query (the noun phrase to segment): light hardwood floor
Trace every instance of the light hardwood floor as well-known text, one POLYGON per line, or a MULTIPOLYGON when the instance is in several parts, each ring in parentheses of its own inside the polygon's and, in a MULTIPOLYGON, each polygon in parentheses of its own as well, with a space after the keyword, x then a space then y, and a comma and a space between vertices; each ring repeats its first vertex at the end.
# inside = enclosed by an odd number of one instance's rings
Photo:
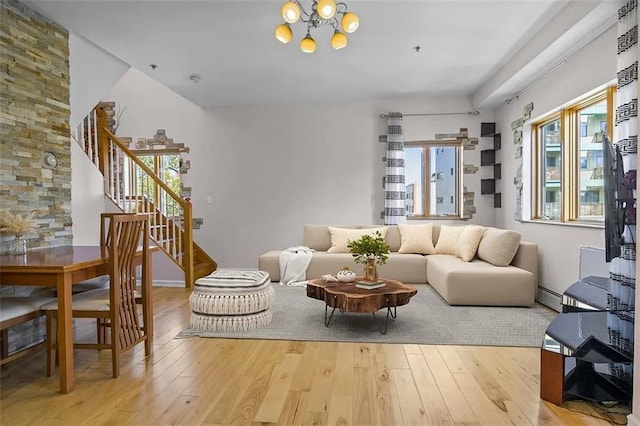
MULTIPOLYGON (((153 356, 146 361, 142 344, 124 355, 119 379, 111 378, 110 351, 76 350, 76 389, 69 395, 59 395, 57 377, 45 378, 45 354, 37 353, 4 366, 1 373, 0 423, 4 425, 25 424, 86 425, 206 424, 210 425, 279 424, 383 425, 452 424, 513 425, 546 424, 590 425, 609 423, 575 411, 601 415, 590 405, 578 402, 565 409, 539 400, 539 353, 537 348, 408 345, 192 338, 174 339, 189 320, 188 289, 156 288, 155 293, 155 339, 153 356)), ((93 330, 93 324, 79 323, 78 332, 83 334, 93 330)), ((621 414, 615 420, 625 421, 621 414)))

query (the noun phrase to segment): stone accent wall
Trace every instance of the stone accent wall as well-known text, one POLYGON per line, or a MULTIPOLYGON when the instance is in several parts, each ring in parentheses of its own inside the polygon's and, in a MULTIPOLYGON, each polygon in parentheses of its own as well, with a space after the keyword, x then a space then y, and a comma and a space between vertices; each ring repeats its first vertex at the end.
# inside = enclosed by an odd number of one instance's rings
POLYGON ((103 101, 98 103, 96 107, 102 107, 104 111, 107 118, 107 123, 106 127, 113 133, 115 134, 116 122, 116 116, 117 114, 115 109, 116 105, 114 101, 106 101, 108 102, 103 101))
MULTIPOLYGON (((25 236, 29 250, 38 247, 72 244, 71 199, 71 167, 69 87, 69 63, 68 32, 17 1, 11 0, 0 0, 0 134, 0 209, 25 214, 33 212, 37 227, 36 231, 25 236), (54 153, 58 160, 58 165, 52 169, 42 167, 41 159, 44 152, 54 153)), ((11 329, 9 335, 9 351, 42 340, 44 332, 42 326, 43 320, 39 319, 11 329)), ((36 287, 18 287, 1 285, 0 296, 22 295, 36 293, 41 294, 52 289, 36 287)), ((0 250, 7 251, 14 237, 0 235, 0 250)))
POLYGON ((463 218, 467 219, 471 218, 476 212, 476 208, 474 204, 475 193, 471 191, 468 191, 465 185, 463 192, 463 218))
MULTIPOLYGON (((37 231, 26 236, 28 248, 68 244, 72 243, 70 131, 68 32, 18 2, 3 0, 0 4, 0 36, 3 49, 0 59, 0 72, 2 76, 0 106, 0 209, 28 214, 33 211, 37 226, 37 231), (58 160, 58 165, 52 169, 42 168, 41 157, 46 152, 54 153, 58 160)), ((4 237, 2 247, 6 248, 13 237, 4 237)))
POLYGON ((463 171, 464 174, 475 174, 479 171, 479 167, 472 164, 464 164, 463 171))

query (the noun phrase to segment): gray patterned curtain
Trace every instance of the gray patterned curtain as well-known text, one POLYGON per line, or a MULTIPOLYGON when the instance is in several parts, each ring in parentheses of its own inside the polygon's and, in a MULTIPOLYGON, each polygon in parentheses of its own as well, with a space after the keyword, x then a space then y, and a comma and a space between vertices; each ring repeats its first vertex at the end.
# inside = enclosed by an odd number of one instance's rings
MULTIPOLYGON (((616 197, 621 208, 624 212, 624 229, 621 236, 622 240, 620 256, 612 259, 610 263, 610 275, 608 301, 609 311, 607 318, 610 344, 628 353, 633 353, 634 340, 635 276, 636 250, 636 201, 637 141, 638 47, 638 33, 637 0, 624 0, 619 2, 617 33, 617 91, 615 105, 615 118, 614 143, 620 151, 624 176, 624 190, 618 189, 616 197)), ((632 371, 632 364, 610 364, 611 374, 631 383, 632 371)))
POLYGON ((406 202, 405 173, 404 150, 404 143, 402 131, 402 114, 397 112, 390 112, 387 116, 387 142, 386 161, 384 185, 385 194, 384 207, 384 225, 391 225, 405 222, 406 218, 406 202))

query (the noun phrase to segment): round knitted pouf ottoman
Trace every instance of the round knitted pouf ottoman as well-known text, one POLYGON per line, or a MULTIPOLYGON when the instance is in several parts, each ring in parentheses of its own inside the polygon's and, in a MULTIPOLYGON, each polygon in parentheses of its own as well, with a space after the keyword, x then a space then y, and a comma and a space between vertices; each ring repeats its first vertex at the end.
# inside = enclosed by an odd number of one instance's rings
POLYGON ((269 274, 263 271, 225 270, 218 270, 208 276, 199 279, 195 282, 194 289, 190 297, 190 303, 192 312, 190 324, 190 328, 197 331, 246 331, 261 327, 269 324, 272 318, 271 304, 274 298, 274 291, 271 284, 269 274))

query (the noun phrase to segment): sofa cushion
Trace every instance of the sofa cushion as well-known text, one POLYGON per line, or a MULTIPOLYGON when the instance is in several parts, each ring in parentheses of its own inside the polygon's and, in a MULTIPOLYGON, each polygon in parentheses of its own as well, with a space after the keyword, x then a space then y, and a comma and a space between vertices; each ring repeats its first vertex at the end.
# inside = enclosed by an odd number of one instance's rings
MULTIPOLYGON (((393 225, 387 227, 387 232, 385 237, 385 241, 389 247, 390 252, 396 252, 400 249, 401 241, 400 233, 397 226, 393 225)), ((364 229, 379 228, 381 225, 364 225, 359 227, 359 229, 364 229)))
POLYGON ((323 275, 328 274, 335 275, 346 266, 347 266, 358 275, 362 275, 362 266, 355 263, 351 253, 329 253, 321 251, 313 252, 313 255, 306 272, 306 278, 309 279, 319 278, 323 275))
POLYGON ((441 225, 437 223, 433 223, 433 234, 432 236, 434 248, 437 243, 439 237, 441 226, 441 225))
POLYGON ((330 226, 328 227, 331 237, 331 247, 326 251, 329 253, 351 253, 347 245, 349 241, 357 240, 365 235, 372 235, 376 232, 380 232, 383 238, 386 236, 388 227, 371 228, 365 229, 351 229, 339 228, 330 226))
POLYGON ((428 283, 451 305, 521 306, 529 306, 534 303, 536 286, 533 273, 513 266, 497 267, 487 262, 477 259, 467 262, 457 257, 446 255, 432 255, 427 257, 427 273, 428 283))
MULTIPOLYGON (((315 225, 304 225, 303 234, 303 245, 315 250, 326 251, 331 247, 331 237, 328 228, 330 225, 315 225)), ((338 228, 356 229, 359 227, 355 225, 331 225, 338 228)))
POLYGON ((272 281, 280 281, 279 257, 282 251, 270 251, 259 256, 258 267, 259 270, 264 271, 268 273, 272 281))
POLYGON ((478 248, 478 257, 496 266, 509 266, 518 250, 521 238, 520 234, 514 231, 494 228, 487 228, 478 248))
MULTIPOLYGON (((406 283, 426 283, 426 269, 427 257, 415 254, 400 254, 392 252, 386 264, 378 266, 379 276, 399 280, 406 283)), ((329 253, 322 251, 315 251, 306 274, 307 279, 318 278, 326 274, 335 275, 346 266, 355 272, 358 276, 363 276, 363 265, 356 264, 351 253, 329 253)), ((259 256, 259 269, 269 273, 272 281, 280 281, 279 258, 281 251, 271 251, 259 256)))
POLYGON ((534 282, 538 283, 538 248, 537 244, 521 240, 516 256, 512 259, 511 265, 528 271, 533 273, 534 277, 534 282))
POLYGON ((436 252, 433 242, 432 236, 433 232, 433 223, 415 225, 405 224, 399 224, 397 227, 399 230, 401 238, 401 244, 398 251, 400 253, 431 254, 435 254, 436 252))
POLYGON ((456 256, 466 262, 470 261, 475 257, 477 250, 486 228, 478 225, 469 225, 464 227, 458 238, 456 250, 456 256))
MULTIPOLYGON (((357 265, 354 261, 351 253, 333 253, 329 254, 325 251, 315 251, 306 272, 306 278, 309 279, 319 278, 323 275, 328 274, 335 275, 346 266, 361 276, 363 271, 362 265, 357 265)), ((272 281, 281 281, 280 275, 279 258, 282 251, 269 251, 259 257, 258 269, 269 273, 272 281)))
MULTIPOLYGON (((427 283, 426 268, 428 256, 424 256, 419 254, 408 254, 390 253, 386 264, 382 265, 378 265, 378 275, 381 277, 398 280, 407 283, 427 283)), ((355 269, 358 274, 363 270, 360 264, 359 269, 355 269)))
POLYGON ((437 254, 445 254, 456 255, 456 251, 457 241, 461 233, 465 226, 451 226, 443 225, 440 227, 440 231, 437 243, 435 247, 437 254))
MULTIPOLYGON (((426 283, 426 273, 427 257, 415 254, 399 254, 393 252, 389 254, 389 259, 385 265, 378 265, 378 275, 381 277, 398 280, 407 283, 426 283)), ((363 265, 355 263, 350 253, 338 253, 314 252, 311 262, 307 270, 307 279, 318 278, 325 274, 330 274, 335 275, 346 266, 347 266, 359 276, 363 275, 363 265)))

